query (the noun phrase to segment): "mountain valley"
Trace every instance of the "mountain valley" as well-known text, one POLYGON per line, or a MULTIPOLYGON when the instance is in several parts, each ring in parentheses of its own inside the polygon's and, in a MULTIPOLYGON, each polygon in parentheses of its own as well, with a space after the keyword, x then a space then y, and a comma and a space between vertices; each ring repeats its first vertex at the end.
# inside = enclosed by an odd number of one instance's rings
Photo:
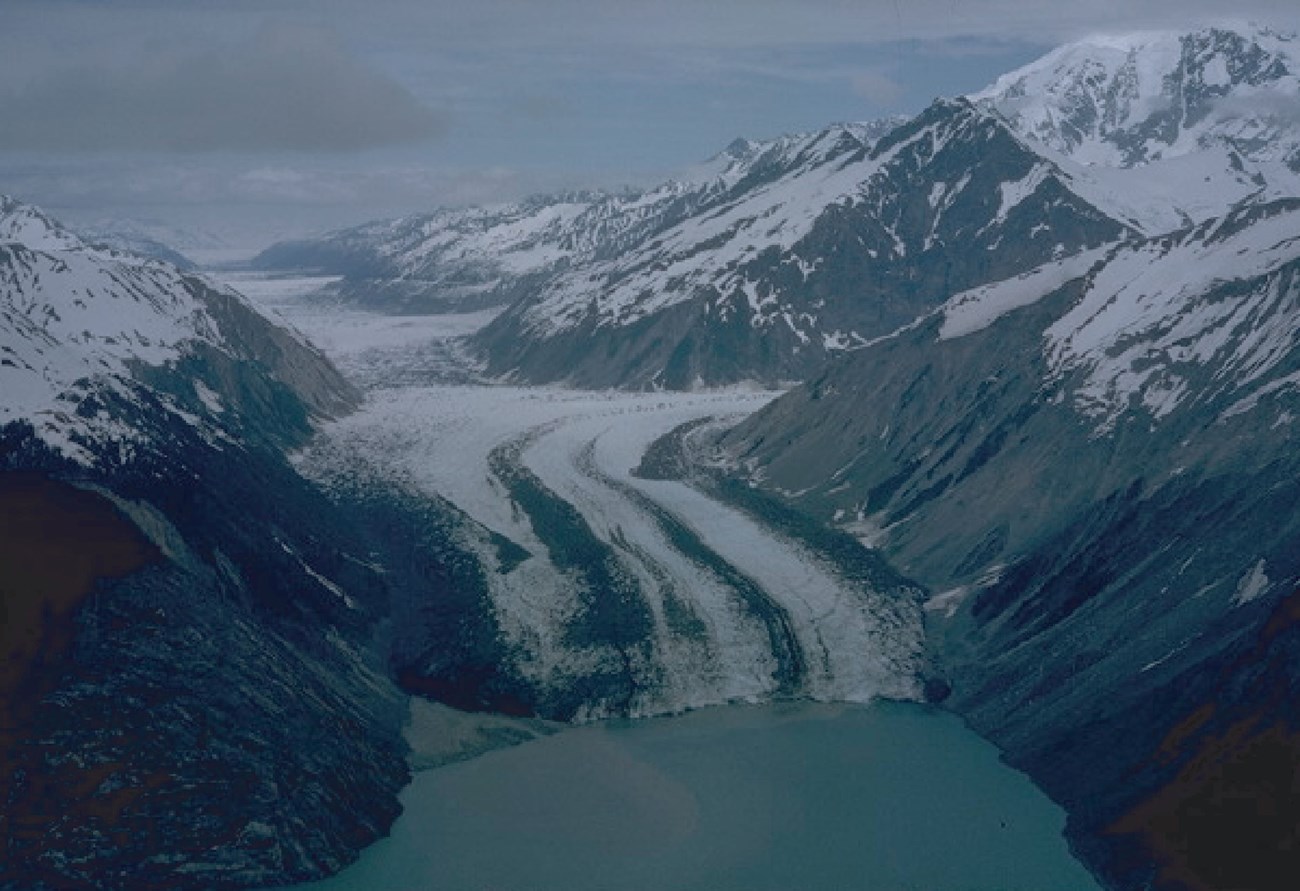
POLYGON ((1094 39, 1064 47, 970 96, 937 100, 918 115, 732 146, 680 179, 638 191, 562 193, 499 207, 446 210, 269 247, 248 270, 200 275, 139 240, 78 236, 28 204, 0 198, 0 550, 6 668, 0 676, 0 888, 249 888, 325 877, 391 830, 410 771, 412 696, 457 708, 510 742, 565 724, 672 714, 724 703, 910 701, 954 711, 1067 812, 1070 849, 1107 889, 1284 889, 1296 871, 1300 565, 1300 462, 1293 444, 1300 400, 1300 43, 1264 28, 1094 39))

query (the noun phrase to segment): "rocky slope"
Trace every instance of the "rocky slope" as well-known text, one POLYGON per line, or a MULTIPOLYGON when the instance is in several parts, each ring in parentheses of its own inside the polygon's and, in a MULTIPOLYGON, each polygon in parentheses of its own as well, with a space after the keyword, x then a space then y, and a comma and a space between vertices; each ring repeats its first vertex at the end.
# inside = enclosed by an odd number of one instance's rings
MULTIPOLYGON (((515 302, 572 265, 613 258, 657 232, 714 206, 755 169, 789 161, 810 137, 793 136, 767 142, 737 139, 726 150, 679 178, 651 188, 614 193, 593 191, 537 196, 515 204, 445 210, 346 229, 309 239, 275 244, 254 258, 253 267, 272 272, 309 270, 343 277, 331 295, 363 306, 413 313, 461 311, 515 302)), ((838 129, 863 140, 884 134, 900 121, 888 120, 874 123, 843 125, 838 129)))
POLYGON ((214 888, 305 879, 333 871, 386 829, 398 810, 395 795, 407 776, 400 731, 406 708, 374 643, 395 589, 377 573, 349 521, 286 464, 284 450, 305 440, 315 420, 349 409, 358 397, 323 357, 292 333, 267 322, 236 294, 162 263, 89 246, 34 209, 5 198, 0 205, 0 587, 6 619, 0 635, 4 669, 0 677, 0 888, 214 888))
POLYGON ((492 370, 534 381, 561 380, 582 385, 681 389, 753 379, 769 382, 801 378, 833 356, 886 333, 958 290, 1029 269, 1048 259, 1123 236, 1127 228, 1073 192, 1059 167, 1027 149, 997 118, 961 100, 938 102, 925 113, 871 142, 842 127, 824 131, 754 169, 731 189, 725 200, 604 262, 578 265, 510 308, 476 339, 492 370))
POLYGON ((1300 638, 1293 620, 1300 562, 1293 427, 1300 407, 1300 201, 1253 206, 1174 234, 1091 252, 1020 278, 960 294, 922 321, 834 365, 720 440, 724 455, 813 513, 844 525, 880 548, 900 570, 930 586, 929 631, 953 692, 949 702, 1069 809, 1075 848, 1117 888, 1275 888, 1292 867, 1287 841, 1300 801, 1284 789, 1297 751, 1294 653, 1300 638))

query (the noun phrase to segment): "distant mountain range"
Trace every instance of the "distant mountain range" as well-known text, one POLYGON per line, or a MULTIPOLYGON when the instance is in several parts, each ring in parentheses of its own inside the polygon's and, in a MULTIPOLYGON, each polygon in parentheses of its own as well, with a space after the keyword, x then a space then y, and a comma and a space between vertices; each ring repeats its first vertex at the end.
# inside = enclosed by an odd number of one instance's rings
POLYGON ((631 195, 559 195, 505 207, 446 212, 343 231, 319 240, 274 246, 257 260, 265 268, 312 267, 347 276, 342 293, 362 303, 409 312, 508 303, 507 312, 474 341, 490 372, 522 381, 679 390, 749 380, 771 383, 802 379, 826 361, 891 331, 967 288, 1013 278, 1046 262, 1107 243, 1171 233, 1249 205, 1300 195, 1300 130, 1292 112, 1300 96, 1296 42, 1268 31, 1209 30, 1190 34, 1149 34, 1069 45, 966 99, 942 100, 913 120, 845 126, 765 143, 738 141, 690 178, 631 195))

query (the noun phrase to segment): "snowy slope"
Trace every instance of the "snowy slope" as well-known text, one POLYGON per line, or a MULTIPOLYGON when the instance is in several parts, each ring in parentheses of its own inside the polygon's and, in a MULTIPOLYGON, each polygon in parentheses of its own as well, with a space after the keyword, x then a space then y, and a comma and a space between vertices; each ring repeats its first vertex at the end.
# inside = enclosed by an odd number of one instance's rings
POLYGON ((1217 143, 1229 143, 1246 157, 1257 161, 1276 160, 1300 163, 1293 110, 1300 97, 1300 45, 1295 38, 1264 29, 1242 30, 1209 29, 1187 33, 1158 32, 1094 38, 1061 47, 1036 62, 1004 76, 971 99, 997 108, 1017 129, 1045 145, 1086 165, 1131 166, 1193 153, 1217 143))
POLYGON ((165 263, 88 245, 36 209, 8 198, 0 202, 0 377, 0 425, 23 419, 33 424, 41 437, 81 462, 92 460, 88 442, 121 443, 138 439, 140 432, 118 418, 78 406, 94 391, 102 389, 129 401, 134 388, 147 380, 154 389, 174 390, 167 396, 179 415, 197 424, 218 422, 229 409, 233 418, 252 380, 238 378, 259 375, 293 389, 323 415, 348 403, 347 388, 318 353, 295 336, 268 323, 237 294, 165 263), (206 383, 199 368, 167 381, 162 378, 185 362, 203 364, 214 377, 206 383))
POLYGON ((856 188, 886 163, 868 160, 863 143, 847 128, 832 128, 800 142, 791 141, 772 151, 782 156, 768 161, 778 174, 753 189, 738 189, 725 201, 683 221, 603 265, 583 268, 558 282, 525 311, 525 327, 533 334, 544 336, 590 321, 585 294, 598 295, 596 326, 626 325, 694 296, 700 287, 711 286, 721 291, 735 290, 745 281, 740 268, 744 260, 769 248, 784 252, 806 236, 829 205, 850 199, 856 188))
POLYGON ((887 332, 945 300, 953 291, 1023 271, 1050 259, 1125 236, 1131 230, 1080 196, 1060 166, 1028 148, 997 116, 958 100, 938 102, 923 114, 871 142, 842 125, 781 146, 703 212, 690 216, 609 258, 574 265, 510 308, 477 339, 492 369, 531 380, 568 380, 584 384, 682 388, 748 379, 772 381, 802 377, 830 357, 887 332))
POLYGON ((1153 235, 1224 214, 1240 204, 1300 196, 1300 130, 1293 111, 1300 102, 1300 41, 1267 29, 1212 29, 1190 32, 1154 32, 1094 38, 1063 46, 1037 61, 1005 75, 970 99, 1001 114, 1019 133, 1071 171, 1077 189, 1095 203, 1153 235))
POLYGON ((1254 406, 1262 394, 1296 390, 1300 375, 1282 373, 1295 358, 1300 330, 1300 295, 1296 288, 1300 259, 1300 201, 1249 209, 1160 242, 1131 246, 1117 252, 1087 279, 1084 298, 1046 331, 1045 349, 1051 380, 1082 376, 1073 403, 1103 430, 1111 428, 1123 413, 1139 404, 1158 421, 1189 402, 1220 406, 1229 399, 1228 416, 1254 406))
MULTIPOLYGON (((443 210, 336 231, 316 238, 274 245, 254 260, 254 267, 265 270, 313 270, 347 277, 334 289, 364 306, 400 305, 403 309, 429 311, 505 304, 519 296, 521 286, 585 262, 613 257, 659 230, 707 209, 760 168, 783 163, 796 155, 814 133, 761 141, 738 139, 718 155, 675 178, 650 188, 614 192, 588 191, 536 196, 517 203, 443 210)), ((840 125, 839 129, 863 141, 879 137, 902 121, 889 119, 877 122, 840 125)))
MULTIPOLYGON (((884 232, 872 234, 883 243, 866 247, 870 259, 901 261, 934 247, 952 218, 969 209, 969 201, 985 197, 968 192, 975 170, 954 180, 928 177, 928 168, 940 168, 954 152, 965 151, 974 141, 997 139, 996 122, 956 103, 942 106, 918 124, 905 127, 878 152, 847 127, 831 128, 786 148, 780 161, 771 163, 774 175, 736 192, 709 212, 687 219, 604 265, 584 267, 560 279, 523 313, 527 331, 542 337, 586 323, 599 327, 627 325, 708 291, 719 293, 718 309, 744 300, 756 326, 789 325, 812 337, 821 333, 814 319, 801 318, 779 294, 763 294, 771 285, 758 279, 749 261, 768 251, 802 254, 815 245, 796 251, 832 207, 863 213, 884 232), (924 185, 932 218, 923 232, 909 230, 896 210, 902 188, 924 185), (586 299, 595 296, 594 317, 586 299)), ((997 183, 997 205, 982 223, 985 231, 1000 226, 1018 206, 1059 175, 1050 162, 1039 160, 1014 179, 997 183)), ((819 257, 785 257, 803 282, 815 275, 819 257)), ((850 343, 855 332, 845 332, 850 343)))
POLYGON ((1185 403, 1213 404, 1228 417, 1253 408, 1264 395, 1298 390, 1300 376, 1290 370, 1299 343, 1300 309, 1295 286, 1300 260, 1300 199, 1245 208, 1169 236, 1091 250, 1043 266, 1012 279, 959 293, 938 309, 940 342, 983 332, 1006 315, 1032 305, 1070 286, 1082 294, 1070 309, 1043 331, 1044 389, 1064 392, 1080 413, 1092 420, 1099 435, 1111 431, 1124 413, 1139 409, 1158 421, 1185 403))

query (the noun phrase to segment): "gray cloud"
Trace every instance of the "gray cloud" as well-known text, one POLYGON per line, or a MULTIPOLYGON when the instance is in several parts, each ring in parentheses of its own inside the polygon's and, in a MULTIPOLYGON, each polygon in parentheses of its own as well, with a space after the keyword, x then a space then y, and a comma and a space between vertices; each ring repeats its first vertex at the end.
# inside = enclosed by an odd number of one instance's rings
MULTIPOLYGON (((1218 20, 1226 12, 1222 0, 1108 0, 1071 4, 1022 0, 436 0, 0 0, 0 189, 72 214, 171 214, 191 220, 223 219, 249 239, 258 225, 304 230, 443 205, 501 200, 561 187, 653 181, 713 153, 738 135, 764 137, 892 112, 913 113, 934 97, 977 90, 1057 43, 1091 33, 1153 28, 1188 28, 1218 20)), ((1300 30, 1297 0, 1236 0, 1227 13, 1300 30)))
POLYGON ((280 26, 264 28, 253 38, 231 46, 155 45, 128 58, 105 58, 41 70, 0 89, 0 149, 85 152, 131 150, 191 152, 281 150, 346 151, 415 141, 439 135, 446 122, 395 81, 365 66, 322 32, 280 26))
MULTIPOLYGON (((451 46, 480 46, 495 50, 521 50, 540 47, 596 47, 612 45, 662 48, 670 52, 691 48, 726 49, 797 44, 856 43, 867 45, 902 40, 928 40, 977 37, 1053 44, 1095 33, 1150 28, 1184 28, 1226 20, 1259 20, 1294 27, 1300 16, 1295 0, 1239 0, 1228 7, 1220 0, 1103 0, 1076 4, 1046 3, 1041 0, 800 0, 562 0, 478 0, 474 4, 444 0, 372 0, 364 5, 375 33, 397 43, 416 35, 451 46), (436 24, 435 28, 411 30, 412 23, 436 24)), ((329 7, 344 14, 356 4, 348 0, 333 0, 329 7)))
POLYGON ((875 105, 890 106, 903 95, 904 89, 898 82, 886 74, 878 70, 864 70, 854 75, 851 80, 853 88, 856 93, 875 105))
POLYGON ((0 183, 0 193, 10 193, 70 219, 93 219, 111 212, 127 217, 174 216, 192 221, 205 220, 214 226, 223 221, 238 220, 233 230, 257 240, 257 224, 290 218, 301 231, 318 230, 367 218, 420 211, 443 205, 481 204, 514 199, 531 190, 551 191, 608 184, 608 175, 596 170, 583 177, 564 170, 542 175, 505 166, 462 167, 393 162, 358 165, 343 159, 259 160, 230 155, 154 160, 110 156, 87 164, 73 157, 9 164, 0 183))
POLYGON ((273 242, 350 226, 369 220, 430 211, 437 207, 487 204, 510 200, 535 191, 549 192, 607 184, 607 180, 559 174, 548 177, 509 168, 439 169, 408 167, 382 167, 361 171, 344 168, 303 169, 271 167, 243 170, 215 170, 205 167, 162 171, 119 170, 115 182, 107 182, 93 170, 82 171, 51 194, 43 176, 6 179, 3 189, 41 206, 68 225, 91 224, 100 229, 130 228, 121 224, 151 221, 159 225, 155 237, 182 247, 182 252, 198 249, 236 249, 226 260, 249 256, 273 242), (169 228, 182 229, 192 237, 187 241, 166 233, 169 228))

